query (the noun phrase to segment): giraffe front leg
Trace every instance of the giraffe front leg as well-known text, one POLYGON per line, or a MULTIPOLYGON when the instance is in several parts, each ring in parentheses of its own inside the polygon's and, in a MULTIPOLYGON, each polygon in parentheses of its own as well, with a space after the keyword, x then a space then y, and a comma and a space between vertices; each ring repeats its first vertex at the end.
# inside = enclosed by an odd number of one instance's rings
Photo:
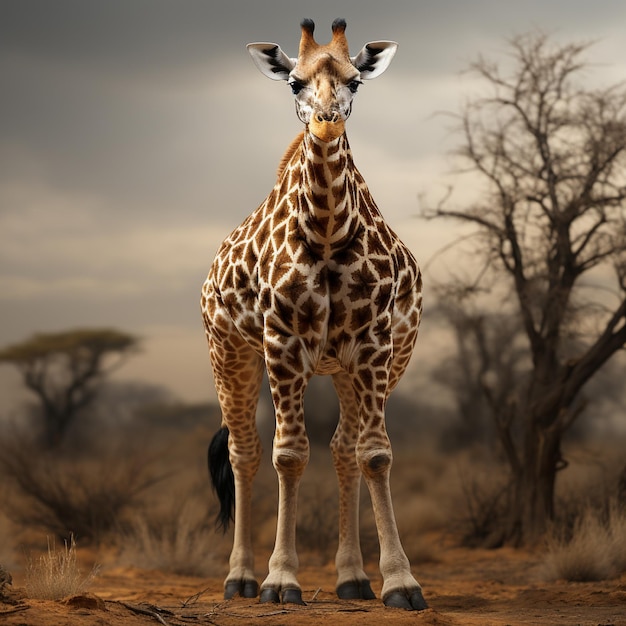
POLYGON ((389 478, 392 461, 391 447, 383 426, 383 432, 377 431, 375 436, 365 430, 361 432, 357 446, 357 459, 369 489, 373 507, 380 547, 380 569, 383 579, 382 598, 385 605, 410 610, 420 610, 428 608, 422 594, 421 587, 410 572, 410 564, 401 544, 394 514, 389 482, 389 478))
POLYGON ((276 428, 273 445, 273 464, 278 476, 279 484, 279 503, 275 547, 269 561, 269 572, 261 587, 261 602, 277 602, 303 604, 301 588, 297 580, 297 572, 299 564, 296 548, 296 534, 297 500, 300 481, 309 458, 309 444, 304 425, 303 402, 304 390, 309 377, 299 369, 289 370, 282 364, 288 361, 282 360, 279 366, 274 367, 275 361, 267 361, 268 376, 276 414, 276 428))
POLYGON ((380 569, 383 580, 382 597, 384 605, 411 610, 421 610, 427 608, 420 586, 411 573, 410 564, 401 544, 394 514, 389 481, 392 459, 391 445, 385 428, 385 408, 389 388, 392 348, 386 348, 383 340, 373 359, 365 352, 366 357, 353 370, 352 382, 359 408, 359 432, 356 447, 356 459, 369 489, 376 523, 380 549, 380 569))
POLYGON ((308 460, 308 451, 295 451, 293 447, 285 448, 278 447, 275 440, 274 445, 273 461, 279 480, 279 504, 275 546, 269 561, 269 573, 261 587, 261 602, 277 602, 303 604, 301 588, 297 580, 297 572, 299 565, 296 549, 296 521, 298 489, 301 477, 308 460))
POLYGON ((350 378, 344 373, 333 374, 333 383, 340 401, 340 416, 338 425, 331 442, 331 450, 339 487, 339 539, 335 562, 337 570, 336 594, 342 599, 376 599, 364 569, 359 536, 359 504, 361 472, 356 462, 355 449, 358 431, 358 407, 350 378))

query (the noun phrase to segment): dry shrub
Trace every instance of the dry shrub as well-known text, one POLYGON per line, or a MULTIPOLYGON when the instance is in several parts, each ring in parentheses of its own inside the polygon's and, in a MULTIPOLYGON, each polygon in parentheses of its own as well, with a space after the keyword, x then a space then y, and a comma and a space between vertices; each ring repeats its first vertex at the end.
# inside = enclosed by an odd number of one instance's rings
POLYGON ((69 460, 41 450, 34 444, 25 440, 3 441, 0 447, 0 469, 14 488, 7 495, 7 512, 11 520, 23 526, 32 526, 42 528, 60 538, 66 540, 73 534, 83 541, 100 541, 106 533, 116 528, 123 513, 137 505, 142 492, 162 478, 152 473, 150 462, 125 456, 108 455, 93 459, 69 460))
POLYGON ((204 576, 216 574, 215 554, 217 544, 219 540, 213 531, 206 512, 207 507, 189 500, 181 507, 174 507, 171 511, 160 516, 153 514, 136 515, 130 522, 122 540, 122 561, 141 568, 166 571, 181 575, 204 576))
POLYGON ((52 600, 57 600, 83 592, 89 585, 98 572, 97 565, 84 577, 81 572, 77 560, 76 544, 72 535, 69 541, 64 542, 64 549, 57 551, 53 542, 48 544, 47 552, 36 559, 29 559, 25 573, 26 578, 25 587, 28 597, 35 599, 52 600))
POLYGON ((500 546, 502 541, 502 526, 506 515, 509 486, 503 478, 503 472, 497 472, 493 467, 489 469, 476 467, 473 472, 466 472, 459 468, 459 477, 465 506, 458 507, 454 514, 455 518, 453 522, 460 533, 462 545, 469 547, 495 548, 500 546))
POLYGON ((586 509, 575 521, 571 534, 554 532, 548 543, 548 549, 544 567, 544 577, 548 580, 561 579, 578 582, 607 580, 626 570, 626 512, 615 505, 610 505, 605 512, 590 508, 586 509))

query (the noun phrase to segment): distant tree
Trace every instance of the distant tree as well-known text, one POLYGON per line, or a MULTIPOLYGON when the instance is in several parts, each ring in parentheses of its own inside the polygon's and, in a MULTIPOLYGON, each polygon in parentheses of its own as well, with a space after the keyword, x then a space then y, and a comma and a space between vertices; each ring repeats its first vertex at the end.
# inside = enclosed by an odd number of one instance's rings
POLYGON ((138 339, 132 335, 112 329, 79 329, 56 333, 37 334, 26 340, 0 350, 0 361, 17 367, 27 388, 35 394, 41 407, 44 426, 44 438, 48 447, 56 447, 61 443, 68 429, 77 416, 93 402, 104 378, 124 361, 125 357, 137 347, 138 339))
POLYGON ((512 444, 504 435, 509 432, 510 408, 515 396, 515 390, 528 368, 527 350, 523 344, 523 330, 518 316, 506 312, 485 310, 475 303, 471 293, 463 295, 449 283, 440 288, 434 289, 437 300, 436 309, 439 319, 452 331, 455 353, 443 360, 433 371, 433 380, 449 390, 455 402, 459 422, 450 427, 446 442, 448 449, 478 442, 490 446, 498 441, 498 431, 506 454, 512 444))
MULTIPOLYGON (((542 33, 516 37, 510 43, 512 64, 508 71, 481 57, 470 69, 484 81, 489 95, 471 100, 459 117, 464 143, 459 153, 466 166, 483 180, 485 192, 481 200, 464 209, 452 209, 446 201, 426 215, 430 218, 453 218, 475 227, 471 254, 484 268, 465 287, 467 297, 485 288, 500 292, 499 309, 520 316, 528 348, 530 366, 528 375, 511 381, 507 405, 496 413, 499 438, 506 450, 511 472, 510 508, 502 539, 518 543, 540 537, 554 514, 555 473, 564 466, 561 449, 562 437, 582 412, 581 389, 626 343, 626 91, 622 84, 603 89, 583 88, 574 81, 585 67, 580 55, 589 47, 584 44, 555 45, 542 33)), ((480 328, 465 329, 479 339, 480 328)))

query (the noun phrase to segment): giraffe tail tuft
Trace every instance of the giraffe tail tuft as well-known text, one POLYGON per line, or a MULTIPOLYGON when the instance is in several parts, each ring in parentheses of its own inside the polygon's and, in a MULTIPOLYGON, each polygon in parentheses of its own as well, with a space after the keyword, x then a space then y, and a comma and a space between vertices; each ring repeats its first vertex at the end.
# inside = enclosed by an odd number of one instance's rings
POLYGON ((214 436, 208 448, 208 465, 213 488, 220 502, 220 509, 216 516, 216 526, 225 533, 228 529, 231 520, 234 520, 235 492, 234 477, 229 457, 228 446, 229 430, 223 426, 214 436))

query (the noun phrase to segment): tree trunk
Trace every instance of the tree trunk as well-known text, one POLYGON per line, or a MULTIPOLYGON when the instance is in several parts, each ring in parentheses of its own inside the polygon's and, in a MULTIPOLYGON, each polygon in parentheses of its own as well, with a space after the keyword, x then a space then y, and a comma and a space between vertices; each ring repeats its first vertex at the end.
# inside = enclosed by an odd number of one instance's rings
POLYGON ((554 426, 550 427, 543 427, 540 420, 533 419, 529 424, 524 443, 523 460, 518 472, 513 477, 512 499, 509 516, 504 534, 504 540, 515 545, 533 544, 543 536, 554 516, 554 499, 556 476, 562 464, 560 446, 562 431, 554 426))
POLYGON ((67 431, 73 414, 59 414, 58 412, 49 410, 44 412, 44 443, 48 450, 52 450, 58 448, 65 437, 67 431))

